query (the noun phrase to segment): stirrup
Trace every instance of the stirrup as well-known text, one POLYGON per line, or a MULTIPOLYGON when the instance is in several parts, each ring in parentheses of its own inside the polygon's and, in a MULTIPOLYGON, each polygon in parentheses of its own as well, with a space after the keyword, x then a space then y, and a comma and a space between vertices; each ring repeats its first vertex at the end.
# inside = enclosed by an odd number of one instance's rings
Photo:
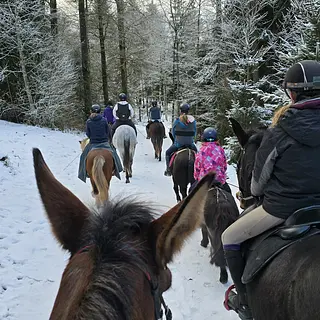
POLYGON ((166 169, 164 173, 165 176, 172 176, 171 170, 166 169))
POLYGON ((232 284, 227 290, 225 294, 225 299, 223 303, 224 307, 229 311, 232 310, 236 312, 241 320, 253 320, 253 319, 250 307, 247 305, 240 305, 238 299, 238 294, 237 294, 232 290, 236 287, 232 284))

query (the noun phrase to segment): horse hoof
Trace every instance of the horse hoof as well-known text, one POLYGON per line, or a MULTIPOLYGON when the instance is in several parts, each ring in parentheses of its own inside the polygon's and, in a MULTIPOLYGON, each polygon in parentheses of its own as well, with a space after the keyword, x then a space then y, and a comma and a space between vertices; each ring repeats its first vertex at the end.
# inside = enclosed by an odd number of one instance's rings
POLYGON ((125 183, 130 183, 129 179, 128 181, 127 179, 125 183))
POLYGON ((221 278, 219 279, 220 283, 225 284, 228 282, 228 278, 221 278))
POLYGON ((200 245, 205 248, 207 248, 208 244, 209 243, 205 242, 201 241, 200 245))

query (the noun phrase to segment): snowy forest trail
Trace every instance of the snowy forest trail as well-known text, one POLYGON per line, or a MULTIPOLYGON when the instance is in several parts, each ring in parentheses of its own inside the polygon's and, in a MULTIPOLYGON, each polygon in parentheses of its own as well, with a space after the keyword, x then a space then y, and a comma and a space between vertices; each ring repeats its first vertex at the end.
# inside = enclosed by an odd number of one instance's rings
MULTIPOLYGON (((0 121, 0 158, 8 155, 8 163, 0 162, 0 315, 0 319, 38 320, 48 319, 59 286, 62 273, 68 258, 68 253, 62 251, 53 237, 38 194, 34 174, 31 148, 36 147, 40 149, 49 167, 57 179, 88 205, 93 205, 94 201, 91 197, 91 186, 88 180, 85 184, 77 178, 77 174, 80 152, 79 142, 85 134, 65 133, 53 130, 21 125, 0 121)), ((205 249, 200 246, 201 234, 199 229, 189 240, 170 266, 173 276, 172 288, 165 295, 165 299, 172 311, 174 320, 238 319, 234 313, 226 311, 222 305, 225 290, 231 284, 223 285, 219 283, 219 270, 209 264, 209 248, 205 249)), ((154 203, 161 213, 176 204, 171 179, 163 175, 165 164, 154 159, 154 152, 150 140, 145 140, 145 127, 138 125, 138 142, 133 167, 133 177, 130 184, 125 184, 125 180, 111 179, 111 199, 122 198, 133 194, 141 199, 154 203)), ((237 184, 233 168, 229 168, 230 182, 237 184)), ((171 142, 165 138, 164 143, 164 152, 171 142)))

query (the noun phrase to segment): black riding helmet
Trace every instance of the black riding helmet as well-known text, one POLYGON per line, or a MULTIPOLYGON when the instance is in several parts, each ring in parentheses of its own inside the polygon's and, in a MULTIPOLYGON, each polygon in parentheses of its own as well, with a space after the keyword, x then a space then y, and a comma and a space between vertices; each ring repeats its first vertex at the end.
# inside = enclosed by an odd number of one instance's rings
POLYGON ((101 112, 101 108, 98 104, 94 104, 93 106, 92 104, 91 111, 93 113, 100 113, 101 112))
POLYGON ((295 64, 289 68, 285 76, 283 84, 286 94, 290 97, 286 89, 297 92, 298 94, 303 92, 306 95, 308 95, 308 92, 320 91, 320 63, 316 61, 312 60, 305 60, 295 64))
POLYGON ((125 93, 120 93, 119 96, 120 101, 126 101, 127 99, 127 97, 125 93))

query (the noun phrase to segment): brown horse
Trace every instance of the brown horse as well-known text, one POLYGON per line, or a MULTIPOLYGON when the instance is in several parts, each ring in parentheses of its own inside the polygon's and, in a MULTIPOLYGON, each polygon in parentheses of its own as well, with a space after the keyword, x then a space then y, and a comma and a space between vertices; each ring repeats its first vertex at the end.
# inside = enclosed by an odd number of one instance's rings
POLYGON ((55 178, 46 164, 39 149, 33 149, 33 155, 35 172, 38 189, 54 234, 63 247, 70 252, 71 256, 63 275, 51 315, 49 320, 82 320, 86 319, 101 320, 156 320, 161 319, 161 304, 165 305, 161 294, 171 286, 171 273, 167 266, 172 259, 174 254, 180 250, 186 238, 201 225, 203 218, 203 212, 209 187, 215 175, 209 174, 204 177, 186 199, 178 204, 158 219, 154 219, 154 211, 141 202, 129 200, 114 203, 108 202, 101 214, 92 214, 86 206, 72 193, 59 182, 55 178))
MULTIPOLYGON (((106 149, 92 149, 88 154, 86 160, 86 170, 89 176, 93 189, 92 194, 96 201, 96 205, 99 206, 103 205, 109 198, 109 191, 110 181, 112 177, 115 167, 112 152, 106 149)), ((89 141, 88 137, 80 142, 82 152, 89 141)))
MULTIPOLYGON (((180 192, 183 198, 187 197, 187 193, 188 185, 192 185, 195 181, 194 176, 195 151, 188 148, 185 148, 178 151, 177 152, 173 161, 172 166, 172 179, 174 184, 173 188, 176 195, 177 202, 181 201, 180 192)), ((174 139, 171 132, 169 132, 170 139, 174 142, 174 139)))
POLYGON ((163 139, 165 134, 163 125, 161 124, 163 123, 156 122, 152 122, 149 127, 149 132, 150 138, 154 148, 155 152, 155 159, 158 159, 160 162, 161 160, 161 156, 163 143, 163 139))

